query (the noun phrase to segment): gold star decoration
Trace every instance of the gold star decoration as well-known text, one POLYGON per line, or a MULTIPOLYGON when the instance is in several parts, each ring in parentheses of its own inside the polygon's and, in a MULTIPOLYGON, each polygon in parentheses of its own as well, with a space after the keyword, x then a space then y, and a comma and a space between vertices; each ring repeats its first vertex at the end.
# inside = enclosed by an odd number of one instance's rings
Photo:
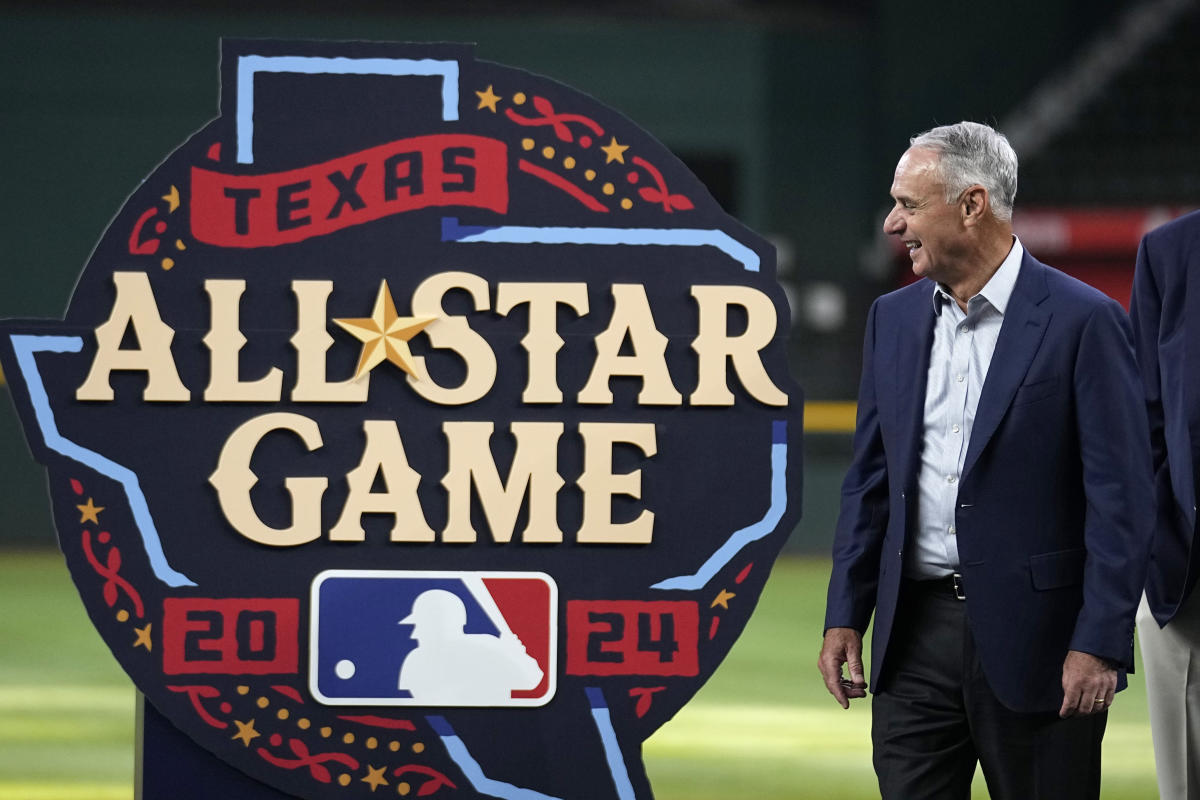
POLYGON ((479 99, 479 103, 477 110, 487 109, 494 113, 497 112, 497 103, 503 98, 493 93, 493 86, 489 84, 486 90, 475 92, 479 99))
POLYGON ((136 638, 133 647, 144 646, 148 652, 152 651, 151 631, 152 623, 148 623, 142 628, 134 628, 136 634, 136 638))
POLYGON ((249 747, 253 739, 262 735, 254 728, 255 720, 251 719, 244 723, 238 720, 234 720, 238 730, 232 739, 242 741, 246 747, 249 747))
POLYGON ((623 164, 625 163, 624 156, 625 151, 628 149, 629 145, 620 145, 613 135, 609 144, 600 148, 606 155, 606 164, 610 163, 614 161, 623 164))
POLYGON ((333 319, 335 323, 364 343, 354 378, 359 380, 386 359, 408 374, 416 377, 411 363, 412 355, 407 344, 410 339, 435 320, 437 316, 411 317, 398 317, 386 280, 381 283, 371 318, 333 319))
POLYGON ((710 606, 710 608, 714 608, 719 605, 728 611, 728 601, 734 598, 736 594, 729 592, 723 588, 714 600, 710 606))
POLYGON ((386 766, 377 768, 368 764, 368 775, 360 780, 371 785, 371 791, 373 792, 380 786, 387 786, 388 784, 384 776, 386 766))
POLYGON ((89 497, 86 505, 76 505, 77 509, 81 512, 81 516, 80 523, 90 522, 99 525, 98 516, 99 512, 103 511, 105 507, 94 506, 93 498, 89 497))

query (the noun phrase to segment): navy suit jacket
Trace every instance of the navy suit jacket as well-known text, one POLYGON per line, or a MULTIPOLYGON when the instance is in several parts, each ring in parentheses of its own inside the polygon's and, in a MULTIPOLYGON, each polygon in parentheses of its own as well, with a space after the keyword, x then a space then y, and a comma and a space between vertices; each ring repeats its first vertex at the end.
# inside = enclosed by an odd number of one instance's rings
POLYGON ((1192 591, 1200 571, 1200 548, 1193 547, 1196 513, 1195 465, 1200 444, 1200 212, 1194 212, 1146 234, 1139 247, 1131 306, 1138 355, 1147 402, 1158 505, 1158 514, 1146 587, 1148 604, 1159 624, 1166 625, 1192 591))
MULTIPOLYGON (((1062 666, 1068 650, 1080 650, 1123 665, 1120 686, 1133 661, 1133 622, 1144 579, 1154 515, 1148 432, 1129 321, 1120 305, 1090 287, 1037 261, 1026 251, 982 390, 959 486, 955 521, 969 623, 988 683, 1000 701, 1017 711, 1056 711, 1062 703, 1062 666)), ((870 682, 874 689, 887 668, 905 553, 915 529, 925 390, 934 324, 931 282, 923 280, 875 300, 868 317, 853 459, 843 485, 825 627, 852 627, 864 633, 874 612, 870 682)))

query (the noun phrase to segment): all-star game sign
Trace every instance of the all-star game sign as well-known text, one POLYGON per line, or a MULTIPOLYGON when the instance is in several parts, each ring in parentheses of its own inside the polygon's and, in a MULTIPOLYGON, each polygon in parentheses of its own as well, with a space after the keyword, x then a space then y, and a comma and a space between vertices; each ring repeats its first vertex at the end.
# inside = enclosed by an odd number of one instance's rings
POLYGON ((743 631, 782 544, 799 519, 802 394, 786 369, 787 302, 775 279, 772 248, 723 212, 680 162, 626 118, 560 83, 473 58, 470 47, 227 40, 221 59, 221 114, 171 155, 135 190, 93 252, 62 322, 7 321, 0 332, 0 354, 32 450, 46 467, 61 548, 92 621, 149 704, 207 758, 223 761, 276 793, 305 798, 649 798, 640 744, 693 696, 743 631))

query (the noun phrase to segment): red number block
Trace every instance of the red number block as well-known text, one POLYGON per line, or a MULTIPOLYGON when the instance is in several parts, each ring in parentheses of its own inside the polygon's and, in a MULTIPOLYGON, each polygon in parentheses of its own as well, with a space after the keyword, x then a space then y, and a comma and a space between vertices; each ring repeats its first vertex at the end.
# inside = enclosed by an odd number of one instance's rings
POLYGON ((298 646, 299 600, 295 598, 166 598, 164 602, 163 643, 164 673, 169 675, 190 674, 244 674, 248 675, 291 674, 298 672, 298 646))
POLYGON ((567 674, 579 675, 697 676, 698 671, 699 609, 694 601, 569 601, 566 610, 567 634, 567 674))

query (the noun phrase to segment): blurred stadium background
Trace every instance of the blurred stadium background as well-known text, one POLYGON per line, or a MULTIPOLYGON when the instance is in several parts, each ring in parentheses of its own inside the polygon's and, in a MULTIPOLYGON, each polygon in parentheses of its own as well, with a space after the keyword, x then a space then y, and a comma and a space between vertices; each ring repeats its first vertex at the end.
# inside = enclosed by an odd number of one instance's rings
MULTIPOLYGON (((112 215, 152 167, 217 112, 217 42, 221 36, 475 42, 477 57, 552 76, 627 114, 685 160, 728 211, 777 243, 781 279, 792 301, 794 370, 808 396, 804 519, 787 546, 791 555, 818 560, 828 552, 841 476, 848 460, 862 323, 871 298, 908 280, 907 258, 879 232, 895 161, 913 132, 968 118, 993 123, 1009 135, 1022 162, 1015 228, 1031 251, 1127 303, 1137 242, 1146 230, 1200 204, 1200 2, 1189 0, 1023 0, 987 4, 940 0, 615 0, 605 3, 429 0, 204 2, 43 2, 0 3, 0 138, 4 160, 0 196, 0 317, 61 318, 77 275, 112 215)), ((11 405, 3 398, 0 411, 0 563, 22 551, 55 546, 41 470, 30 458, 11 405)), ((798 649, 801 662, 772 680, 815 681, 815 640, 809 636, 798 649)), ((0 675, 20 657, 7 643, 0 646, 0 675)), ((819 625, 820 587, 805 612, 819 625)))

